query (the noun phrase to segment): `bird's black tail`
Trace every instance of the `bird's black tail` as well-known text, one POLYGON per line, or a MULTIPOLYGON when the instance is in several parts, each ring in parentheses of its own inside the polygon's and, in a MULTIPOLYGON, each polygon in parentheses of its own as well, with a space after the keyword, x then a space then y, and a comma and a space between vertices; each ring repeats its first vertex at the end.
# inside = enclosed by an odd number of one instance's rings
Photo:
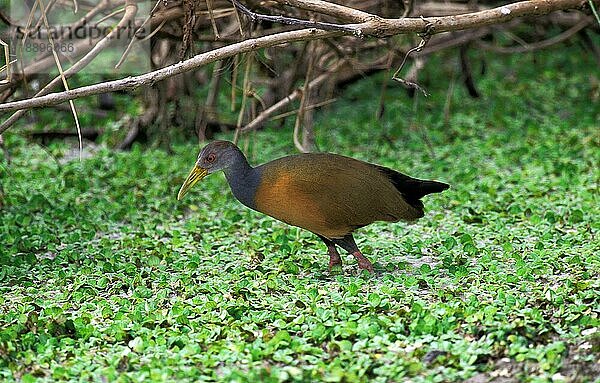
POLYGON ((450 186, 445 183, 437 181, 425 180, 416 180, 419 184, 419 190, 418 197, 419 199, 428 194, 437 193, 447 190, 450 186))
POLYGON ((422 208, 422 204, 419 200, 424 196, 429 194, 442 192, 450 187, 448 184, 436 181, 416 179, 385 167, 378 166, 379 170, 387 176, 396 188, 404 197, 408 203, 416 207, 418 206, 422 208))

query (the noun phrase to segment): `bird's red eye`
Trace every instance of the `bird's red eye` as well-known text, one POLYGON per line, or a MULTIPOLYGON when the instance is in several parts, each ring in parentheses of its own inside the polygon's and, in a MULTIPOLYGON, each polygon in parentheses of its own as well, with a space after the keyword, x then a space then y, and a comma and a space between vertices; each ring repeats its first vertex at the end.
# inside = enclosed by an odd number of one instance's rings
POLYGON ((206 161, 209 163, 213 163, 216 159, 216 155, 213 153, 211 153, 207 156, 206 161))

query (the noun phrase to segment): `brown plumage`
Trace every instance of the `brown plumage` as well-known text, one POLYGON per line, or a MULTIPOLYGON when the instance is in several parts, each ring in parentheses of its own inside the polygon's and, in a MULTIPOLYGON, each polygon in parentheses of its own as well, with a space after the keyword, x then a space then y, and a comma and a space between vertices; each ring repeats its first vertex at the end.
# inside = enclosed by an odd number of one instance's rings
POLYGON ((376 166, 347 157, 331 154, 305 154, 286 157, 270 162, 263 168, 262 181, 255 195, 255 206, 257 210, 289 224, 297 226, 331 239, 341 239, 356 229, 376 221, 386 221, 413 220, 423 216, 422 205, 418 204, 414 206, 406 201, 387 175, 376 166))
POLYGON ((341 264, 341 259, 335 245, 340 246, 355 256, 361 269, 373 271, 372 265, 361 253, 355 243, 352 235, 353 231, 376 221, 396 222, 401 220, 412 221, 424 216, 423 205, 420 200, 424 195, 444 191, 449 185, 440 182, 415 179, 390 169, 343 156, 325 153, 305 154, 284 157, 253 168, 247 162, 245 157, 234 144, 224 141, 215 141, 201 151, 196 165, 179 192, 179 199, 201 178, 218 170, 224 170, 233 193, 246 206, 292 225, 306 229, 318 235, 327 245, 330 256, 330 268, 341 264))

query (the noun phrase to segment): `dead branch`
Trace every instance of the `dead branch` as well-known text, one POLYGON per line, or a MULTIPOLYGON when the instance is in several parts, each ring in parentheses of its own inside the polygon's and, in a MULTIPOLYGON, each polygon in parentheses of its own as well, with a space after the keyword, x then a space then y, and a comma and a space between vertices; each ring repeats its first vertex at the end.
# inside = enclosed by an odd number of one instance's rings
POLYGON ((320 14, 332 16, 339 19, 358 23, 365 22, 376 16, 372 14, 353 8, 325 1, 315 0, 274 0, 279 3, 320 14))
POLYGON ((289 25, 307 28, 317 28, 321 30, 337 31, 341 31, 353 33, 357 31, 354 27, 341 24, 337 24, 322 22, 306 20, 283 16, 273 16, 256 13, 251 11, 238 1, 236 0, 232 0, 232 2, 235 6, 238 9, 253 22, 257 22, 264 21, 289 25))

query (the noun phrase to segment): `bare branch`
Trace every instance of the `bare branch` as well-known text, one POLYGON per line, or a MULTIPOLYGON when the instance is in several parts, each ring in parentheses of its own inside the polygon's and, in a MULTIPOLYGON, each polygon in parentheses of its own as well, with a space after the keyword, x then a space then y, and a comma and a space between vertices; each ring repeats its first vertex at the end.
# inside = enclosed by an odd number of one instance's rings
POLYGON ((416 18, 386 19, 381 19, 367 23, 367 27, 362 29, 363 34, 381 37, 410 32, 424 32, 431 23, 433 27, 432 33, 436 33, 469 29, 507 22, 516 18, 528 16, 539 16, 560 10, 580 8, 586 1, 578 0, 532 0, 513 3, 487 10, 451 16, 416 18))
POLYGON ((206 4, 209 12, 210 20, 211 18, 211 23, 215 37, 217 41, 220 37, 213 12, 213 9, 212 0, 206 0, 206 4))
MULTIPOLYGON (((51 46, 52 53, 56 63, 59 73, 60 80, 62 81, 64 87, 68 92, 69 88, 68 83, 55 47, 55 42, 52 36, 52 34, 48 34, 47 38, 51 46)), ((77 112, 73 100, 69 100, 70 107, 75 122, 78 135, 79 149, 80 159, 81 161, 82 145, 81 129, 77 112)), ((43 21, 44 26, 49 30, 49 23, 47 17, 47 13, 50 8, 50 5, 54 3, 52 0, 46 8, 44 8, 43 0, 37 0, 39 8, 44 10, 41 14, 40 20, 43 21)))
MULTIPOLYGON (((408 80, 398 77, 399 72, 401 71, 409 55, 413 52, 420 52, 423 48, 429 41, 431 37, 430 32, 428 31, 421 35, 421 42, 416 46, 407 51, 399 67, 392 76, 392 79, 402 84, 409 89, 413 89, 420 90, 426 98, 428 95, 427 91, 420 86, 414 81, 410 80, 411 76, 407 76, 408 80)), ((415 62, 414 71, 414 76, 416 79, 416 74, 421 68, 421 61, 418 57, 415 62)))
POLYGON ((337 24, 305 20, 283 16, 275 16, 260 14, 251 11, 237 0, 231 0, 235 7, 248 17, 254 22, 261 21, 265 21, 302 27, 307 28, 317 28, 323 30, 340 31, 356 33, 357 29, 351 26, 341 24, 337 24))
MULTIPOLYGON (((333 103, 337 101, 337 99, 336 98, 332 98, 324 101, 306 106, 305 109, 307 111, 322 107, 333 103)), ((278 115, 271 117, 271 120, 275 120, 285 118, 298 113, 300 109, 296 109, 286 112, 282 113, 278 115)))
POLYGON ((246 58, 246 64, 244 74, 242 89, 242 98, 240 110, 238 115, 238 119, 236 125, 236 129, 233 141, 235 143, 237 143, 239 136, 242 122, 246 109, 247 101, 249 93, 250 81, 250 72, 254 58, 253 54, 249 54, 246 58))
MULTIPOLYGON (((129 53, 133 45, 137 40, 136 38, 137 34, 141 31, 148 22, 154 13, 160 3, 161 0, 157 0, 154 6, 149 15, 137 29, 135 30, 129 43, 121 57, 115 66, 116 70, 120 67, 125 60, 129 53)), ((157 32, 162 26, 163 25, 158 25, 157 32)))
POLYGON ((311 46, 311 50, 310 50, 308 67, 306 73, 304 86, 301 95, 300 103, 293 131, 293 141, 297 149, 302 152, 309 152, 311 148, 305 147, 299 139, 300 126, 304 126, 303 131, 303 135, 306 135, 306 128, 304 119, 306 108, 310 95, 310 79, 314 67, 315 57, 314 53, 316 49, 314 43, 308 42, 311 46))
POLYGON ((352 8, 326 1, 316 0, 274 0, 278 3, 283 4, 301 9, 335 17, 344 20, 359 23, 368 21, 373 18, 378 16, 352 8))

